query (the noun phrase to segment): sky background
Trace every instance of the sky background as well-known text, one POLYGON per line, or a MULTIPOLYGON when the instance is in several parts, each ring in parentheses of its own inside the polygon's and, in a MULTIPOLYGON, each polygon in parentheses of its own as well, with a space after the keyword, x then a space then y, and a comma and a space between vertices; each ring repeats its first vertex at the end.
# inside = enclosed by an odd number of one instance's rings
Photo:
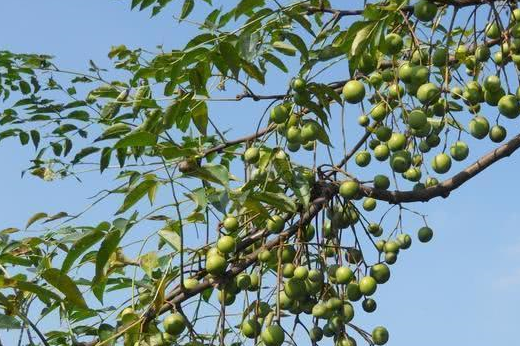
MULTIPOLYGON (((357 322, 368 329, 379 324, 386 324, 391 334, 390 346, 407 345, 435 346, 440 344, 457 345, 514 345, 518 343, 518 312, 520 308, 520 235, 518 231, 520 216, 518 209, 520 159, 518 154, 496 164, 456 191, 447 200, 437 199, 427 204, 413 206, 428 216, 429 223, 436 232, 430 245, 414 244, 392 268, 392 280, 377 291, 378 311, 368 316, 358 309, 357 322)), ((151 21, 148 12, 130 12, 129 1, 92 0, 86 1, 32 0, 0 1, 0 7, 3 15, 0 21, 0 50, 54 54, 59 67, 86 72, 88 59, 92 59, 103 67, 111 67, 106 55, 112 45, 124 44, 130 47, 145 47, 151 49, 160 44, 170 47, 181 47, 193 35, 194 27, 180 26, 170 15, 179 9, 170 7, 151 21)), ((0 228, 13 226, 22 227, 30 216, 39 211, 81 210, 87 204, 87 199, 108 182, 97 174, 88 175, 81 185, 72 179, 48 183, 31 176, 20 177, 20 172, 28 166, 28 161, 34 153, 30 146, 20 149, 17 139, 10 139, 0 144, 0 179, 2 190, 0 197, 0 228)), ((237 108, 232 105, 221 105, 218 121, 228 126, 235 135, 246 133, 251 127, 251 118, 258 119, 258 109, 251 103, 237 108)), ((475 159, 493 144, 488 141, 472 146, 471 159, 475 159)), ((14 345, 15 333, 0 332, 1 339, 6 346, 14 345)), ((286 86, 291 76, 277 74, 271 84, 286 86)), ((418 223, 410 220, 410 233, 414 233, 418 223)), ((517 123, 507 127, 513 134, 518 127, 517 123)), ((107 206, 114 210, 119 206, 113 203, 107 206)), ((88 221, 96 222, 95 214, 88 221)), ((357 113, 348 113, 355 118, 357 113)))

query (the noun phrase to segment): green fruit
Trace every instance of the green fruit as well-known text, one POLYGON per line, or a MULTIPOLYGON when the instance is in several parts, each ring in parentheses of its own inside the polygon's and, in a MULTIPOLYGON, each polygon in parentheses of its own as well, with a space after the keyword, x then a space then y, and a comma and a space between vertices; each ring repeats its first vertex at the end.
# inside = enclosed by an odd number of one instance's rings
POLYGON ((501 98, 500 99, 498 103, 498 108, 499 112, 508 118, 512 119, 517 117, 520 113, 520 106, 517 98, 513 95, 506 95, 501 98))
POLYGON ((186 326, 186 322, 183 316, 179 313, 175 313, 166 317, 163 322, 164 330, 169 334, 173 335, 177 335, 181 334, 184 330, 186 326))
POLYGON ((368 211, 372 211, 376 208, 377 204, 376 199, 369 197, 367 197, 363 202, 363 206, 364 210, 368 211))
POLYGON ((425 66, 414 66, 412 69, 412 73, 411 84, 414 85, 421 85, 428 82, 429 78, 429 68, 425 66))
POLYGON ((443 153, 436 155, 433 159, 431 165, 433 169, 436 173, 443 174, 447 172, 448 172, 451 167, 452 162, 451 161, 451 157, 444 153, 443 153))
POLYGON ((383 142, 385 142, 389 140, 392 134, 392 130, 389 127, 385 126, 381 126, 377 128, 375 132, 377 139, 378 139, 383 142))
POLYGON ((369 152, 367 151, 361 151, 357 153, 355 157, 355 161, 358 166, 363 167, 367 166, 370 162, 371 160, 371 156, 369 152))
POLYGON ((372 332, 372 339, 375 345, 383 345, 387 343, 389 339, 389 334, 386 328, 385 328, 381 326, 377 326, 372 332))
POLYGON ((314 317, 321 318, 326 316, 327 314, 327 309, 326 305, 321 303, 316 303, 312 309, 312 314, 314 317))
POLYGON ((488 120, 484 117, 480 116, 476 116, 470 121, 469 126, 469 130, 472 136, 478 139, 482 139, 488 135, 490 126, 488 120))
POLYGON ((291 88, 297 92, 301 92, 305 90, 307 85, 305 80, 301 78, 294 78, 291 83, 291 88))
POLYGON ((370 298, 366 299, 362 302, 362 304, 363 310, 369 313, 373 312, 377 309, 377 305, 376 301, 370 298))
POLYGON ((491 75, 485 78, 483 85, 483 86, 485 90, 494 92, 499 91, 501 87, 501 82, 499 77, 494 75, 491 75))
POLYGON ((385 36, 385 40, 384 43, 382 47, 382 52, 388 55, 392 55, 396 54, 400 52, 403 46, 403 39, 399 35, 394 33, 390 33, 385 36))
POLYGON ((303 266, 298 266, 294 271, 294 276, 296 279, 305 280, 308 276, 309 271, 307 267, 303 266))
POLYGON ((339 189, 339 193, 343 198, 350 199, 354 198, 359 192, 360 188, 359 183, 355 181, 346 181, 341 184, 341 185, 339 189))
POLYGON ((493 92, 485 90, 484 93, 484 99, 486 103, 492 106, 497 106, 500 100, 504 95, 505 97, 505 93, 504 89, 501 88, 497 91, 493 91, 493 92))
POLYGON ((423 110, 417 109, 411 111, 408 115, 408 122, 409 126, 413 129, 420 129, 426 125, 427 123, 427 117, 423 110))
POLYGON ((386 263, 391 265, 395 263, 396 263, 397 259, 397 253, 393 252, 385 252, 385 261, 386 263))
POLYGON ((386 69, 381 72, 381 73, 383 81, 389 83, 395 80, 395 74, 393 69, 386 69))
POLYGON ((516 22, 520 21, 520 9, 517 8, 513 10, 511 14, 511 19, 516 22))
POLYGON ((437 13, 437 6, 433 3, 426 0, 421 0, 416 3, 415 4, 413 8, 413 13, 415 17, 419 20, 423 22, 428 22, 434 19, 437 13))
POLYGON ((301 136, 304 141, 313 141, 317 139, 318 133, 319 132, 317 123, 312 122, 306 122, 302 128, 301 132, 301 136))
POLYGON ((384 120, 388 113, 387 105, 384 103, 378 103, 377 105, 373 107, 370 113, 370 114, 374 121, 380 121, 384 120))
POLYGON ((214 255, 209 256, 206 261, 206 268, 207 272, 213 275, 218 276, 223 274, 224 273, 227 266, 227 262, 225 258, 222 256, 214 254, 214 255))
POLYGON ((376 69, 377 65, 377 59, 371 55, 369 54, 363 54, 358 64, 358 68, 363 74, 367 75, 371 73, 376 69))
POLYGON ((392 99, 399 99, 403 97, 405 92, 405 91, 402 85, 394 83, 388 86, 388 96, 392 99))
POLYGON ((244 290, 249 288, 251 285, 251 279, 250 275, 243 273, 242 273, 237 276, 237 285, 240 289, 244 290))
POLYGON ((296 152, 300 150, 301 146, 301 144, 300 143, 292 142, 288 142, 287 145, 287 149, 292 152, 296 152))
POLYGON ((193 278, 186 278, 184 281, 184 287, 189 291, 193 290, 194 289, 198 286, 199 283, 197 279, 193 278))
POLYGON ((432 56, 432 64, 437 67, 440 67, 445 66, 449 58, 448 51, 446 48, 440 48, 436 49, 432 56))
POLYGON ((336 282, 339 284, 347 284, 353 279, 354 275, 353 271, 348 267, 342 266, 337 269, 335 273, 336 282))
POLYGON ((286 130, 286 137, 289 143, 297 143, 301 144, 302 142, 302 137, 300 128, 296 126, 292 126, 286 130))
POLYGON ((362 294, 360 290, 359 284, 355 282, 352 282, 347 285, 346 295, 347 293, 347 298, 351 301, 357 301, 361 299, 362 298, 362 294))
POLYGON ((258 148, 251 147, 246 150, 244 154, 244 159, 247 163, 252 164, 258 162, 260 156, 260 152, 258 148))
POLYGON ((217 247, 219 251, 225 254, 231 253, 235 251, 236 245, 236 241, 234 237, 228 236, 221 236, 217 242, 217 247))
POLYGON ((311 328, 309 332, 309 336, 311 340, 312 341, 316 343, 317 342, 322 340, 323 336, 323 331, 320 327, 316 326, 312 328, 311 328))
POLYGON ((398 75, 399 79, 403 81, 405 83, 410 83, 412 78, 413 68, 413 66, 409 63, 405 63, 401 65, 398 70, 398 75))
POLYGON ((495 21, 492 23, 490 23, 486 25, 485 30, 485 34, 488 38, 493 39, 497 39, 501 36, 501 32, 497 22, 495 21))
POLYGON ((491 52, 488 46, 484 45, 480 45, 475 51, 475 55, 476 59, 480 62, 484 62, 488 61, 491 55, 491 52))
POLYGON ((401 249, 409 249, 412 244, 412 238, 407 234, 399 234, 397 238, 398 241, 401 249))
POLYGON ((417 98, 421 103, 426 104, 432 104, 438 101, 440 96, 440 91, 438 87, 434 84, 432 83, 427 83, 420 86, 417 91, 417 98))
POLYGON ((388 177, 384 175, 376 175, 374 178, 374 187, 377 189, 387 190, 388 189, 390 185, 390 181, 388 177))
POLYGON ((346 323, 350 322, 354 317, 355 313, 355 311, 353 307, 349 302, 344 302, 342 310, 344 321, 346 323))
POLYGON ((278 105, 272 109, 271 110, 270 116, 271 120, 277 124, 280 124, 285 122, 289 117, 289 110, 286 106, 282 104, 283 105, 278 105))
POLYGON ((507 134, 507 133, 506 129, 502 126, 498 125, 494 125, 491 129, 489 133, 489 136, 492 141, 496 143, 500 143, 501 142, 506 138, 507 134))
POLYGON ((249 275, 251 281, 249 287, 247 288, 249 292, 250 291, 257 291, 259 287, 259 283, 260 281, 259 277, 257 273, 253 273, 249 275))
POLYGON ((400 133, 393 133, 387 143, 388 146, 391 151, 398 151, 404 149, 406 146, 406 137, 404 134, 400 133))
POLYGON ((267 221, 267 223, 266 227, 269 232, 275 233, 279 233, 283 230, 285 223, 284 219, 281 216, 277 215, 272 215, 267 221))
POLYGON ((427 227, 423 227, 419 229, 418 234, 418 238, 421 242, 426 243, 430 241, 432 239, 433 235, 433 231, 431 228, 427 227))
POLYGON ((362 294, 366 296, 370 296, 370 295, 374 294, 377 288, 377 283, 375 279, 370 276, 364 276, 359 282, 359 288, 362 294))
POLYGON ((225 305, 226 306, 232 305, 235 302, 236 296, 233 292, 223 291, 219 291, 218 294, 218 299, 220 303, 225 305))
POLYGON ((380 73, 376 72, 375 72, 370 75, 369 80, 370 85, 376 89, 379 89, 380 85, 381 86, 383 79, 382 81, 382 76, 380 73))
POLYGON ((292 278, 294 275, 295 268, 294 264, 290 263, 286 263, 283 267, 282 270, 282 274, 284 278, 292 278))
POLYGON ((383 249, 385 253, 391 252, 396 253, 398 253, 400 248, 399 243, 395 242, 397 241, 390 240, 392 241, 387 241, 384 245, 384 249, 383 249))
POLYGON ((463 93, 463 90, 459 87, 453 87, 450 92, 453 99, 460 99, 463 93))
POLYGON ((266 346, 280 346, 284 343, 285 337, 283 329, 278 325, 270 325, 272 326, 268 326, 265 330, 261 332, 261 338, 263 342, 266 346))
POLYGON ((371 267, 370 272, 370 276, 374 278, 378 284, 383 284, 387 282, 390 278, 390 270, 387 265, 383 264, 382 262, 371 267))
POLYGON ((364 85, 360 82, 356 80, 351 80, 344 85, 342 92, 345 99, 348 103, 355 104, 361 102, 365 96, 365 89, 364 85))
POLYGON ((379 161, 384 161, 388 158, 390 154, 390 150, 387 144, 379 144, 374 150, 374 154, 375 158, 379 161))
POLYGON ((253 339, 259 336, 260 335, 261 327, 260 323, 258 321, 251 319, 247 319, 249 320, 244 321, 241 326, 241 330, 245 337, 250 338, 248 339, 253 339))
POLYGON ((400 150, 392 154, 390 158, 390 165, 393 170, 394 171, 398 173, 403 173, 410 168, 411 164, 411 156, 410 152, 404 150, 400 150))
POLYGON ((284 290, 286 294, 288 297, 296 300, 300 299, 306 294, 304 282, 303 280, 294 277, 289 279, 284 283, 284 290))
POLYGON ((450 148, 450 153, 453 159, 457 161, 461 161, 467 158, 469 154, 469 148, 467 144, 461 141, 456 141, 450 148))
POLYGON ((407 171, 403 173, 403 177, 408 180, 414 182, 416 182, 420 180, 422 175, 420 168, 416 167, 412 167, 407 170, 407 171))

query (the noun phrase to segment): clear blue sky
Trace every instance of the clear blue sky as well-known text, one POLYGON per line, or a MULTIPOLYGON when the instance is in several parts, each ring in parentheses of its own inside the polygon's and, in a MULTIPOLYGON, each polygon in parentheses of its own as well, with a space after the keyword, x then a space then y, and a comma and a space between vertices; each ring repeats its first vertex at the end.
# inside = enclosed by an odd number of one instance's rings
MULTIPOLYGON (((418 210, 429 215, 429 222, 435 231, 434 239, 430 245, 415 244, 393 267, 392 280, 377 291, 378 311, 368 316, 357 308, 356 322, 368 328, 382 324, 387 326, 391 334, 389 345, 419 345, 423 346, 452 345, 518 345, 518 312, 520 308, 520 245, 518 199, 520 188, 516 180, 520 167, 519 154, 508 160, 498 163, 455 192, 446 200, 439 199, 427 204, 414 206, 418 210)), ((88 1, 28 0, 5 1, 0 1, 2 9, 0 48, 20 52, 52 53, 61 67, 86 71, 88 59, 94 59, 100 66, 110 67, 106 55, 111 45, 124 44, 130 47, 144 47, 152 49, 160 43, 170 47, 181 47, 193 32, 193 28, 178 25, 171 17, 172 7, 154 19, 149 20, 149 13, 129 12, 129 1, 92 0, 88 1)), ((47 183, 30 176, 20 178, 20 171, 25 168, 33 154, 31 147, 20 150, 17 142, 10 140, 1 143, 0 152, 2 192, 0 196, 0 228, 11 226, 22 227, 29 216, 38 211, 81 210, 87 203, 86 199, 107 184, 96 174, 88 175, 80 185, 73 179, 47 183)), ((218 121, 232 128, 235 135, 245 133, 251 125, 251 119, 258 120, 258 109, 251 103, 241 109, 232 105, 220 106, 218 121)), ((485 146, 481 144, 475 145, 471 155, 472 160, 492 145, 487 141, 485 146)), ((2 340, 6 346, 14 345, 14 334, 1 331, 2 340)), ((278 76, 270 83, 285 86, 291 76, 278 76)), ((419 224, 411 219, 407 224, 413 234, 419 224)), ((516 125, 508 128, 513 133, 516 125)), ((108 207, 114 209, 118 206, 113 204, 108 207)), ((357 117, 357 113, 348 114, 357 117)))

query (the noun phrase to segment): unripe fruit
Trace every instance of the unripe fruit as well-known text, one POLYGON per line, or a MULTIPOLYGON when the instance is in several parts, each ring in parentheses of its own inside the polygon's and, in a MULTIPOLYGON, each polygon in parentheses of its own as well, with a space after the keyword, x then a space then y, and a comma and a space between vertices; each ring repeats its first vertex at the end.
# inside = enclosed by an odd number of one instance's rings
POLYGON ((386 104, 381 102, 374 106, 370 112, 370 114, 374 121, 382 121, 387 116, 388 112, 387 106, 386 104))
POLYGON ((461 141, 456 141, 450 148, 450 153, 454 160, 459 161, 461 161, 467 158, 469 154, 469 148, 467 144, 461 141))
POLYGON ((431 228, 427 227, 423 227, 419 229, 418 234, 418 238, 421 242, 426 243, 430 241, 431 240, 433 236, 433 232, 431 228))
POLYGON ((354 275, 353 271, 348 267, 342 266, 337 269, 335 273, 336 282, 339 284, 347 284, 353 279, 354 275))
POLYGON ((222 256, 214 254, 214 255, 209 256, 206 261, 206 268, 207 272, 211 274, 216 276, 221 275, 225 272, 227 265, 226 259, 222 256))
POLYGON ((451 157, 444 153, 442 153, 437 155, 433 158, 431 165, 434 171, 440 174, 444 174, 444 173, 448 172, 451 167, 451 157))
POLYGON ((383 284, 387 282, 390 278, 390 271, 387 265, 383 264, 382 262, 371 267, 370 272, 370 276, 374 278, 378 284, 383 284))
POLYGON ((496 21, 493 21, 493 23, 490 23, 486 25, 485 29, 485 33, 488 38, 492 39, 496 39, 500 37, 500 29, 496 21))
POLYGON ((316 123, 312 122, 307 122, 303 127, 301 131, 301 136, 304 141, 313 141, 317 139, 318 133, 318 127, 316 123))
POLYGON ((374 154, 375 158, 379 161, 384 161, 388 158, 390 154, 390 150, 387 144, 379 144, 374 150, 374 154))
POLYGON ((243 273, 242 273, 237 276, 237 285, 240 289, 244 290, 249 288, 251 284, 251 279, 250 275, 243 273))
POLYGON ((496 143, 500 143, 501 142, 505 139, 507 135, 507 131, 506 130, 503 126, 499 125, 494 125, 491 129, 489 133, 489 136, 492 141, 496 143))
POLYGON ((225 254, 231 253, 235 251, 236 245, 236 241, 234 237, 228 236, 221 236, 217 242, 217 246, 218 250, 225 254))
POLYGON ((387 253, 389 252, 398 253, 400 248, 399 244, 395 241, 391 240, 392 241, 387 241, 384 245, 384 252, 387 253))
POLYGON ((266 227, 269 232, 275 233, 279 233, 283 230, 285 223, 284 219, 281 216, 277 215, 273 215, 272 217, 267 220, 267 224, 266 227))
POLYGON ((481 116, 476 116, 470 121, 469 126, 469 130, 472 136, 478 139, 482 139, 488 135, 489 131, 489 123, 487 119, 481 116))
POLYGON ((311 340, 312 341, 316 343, 317 342, 321 341, 323 337, 323 331, 320 327, 316 326, 312 328, 311 328, 309 332, 309 336, 311 340))
POLYGON ((342 197, 347 199, 351 199, 355 197, 359 192, 359 183, 355 181, 346 181, 341 184, 341 185, 339 189, 339 192, 342 197))
POLYGON ((388 96, 392 99, 399 99, 403 97, 405 92, 405 90, 402 85, 395 83, 388 86, 388 96))
POLYGON ((289 117, 289 110, 285 105, 281 104, 282 105, 278 105, 272 109, 271 108, 270 119, 277 124, 280 124, 285 122, 289 117))
POLYGON ((184 281, 184 287, 189 291, 195 289, 199 283, 197 279, 193 278, 186 278, 184 281))
POLYGON ((383 53, 390 55, 392 55, 396 54, 400 52, 403 46, 403 39, 398 35, 394 33, 390 33, 385 36, 385 42, 382 48, 383 53))
POLYGON ((246 150, 244 154, 244 159, 247 163, 252 164, 256 164, 254 163, 258 162, 260 156, 260 152, 258 148, 252 147, 246 150))
POLYGON ((412 76, 413 68, 409 63, 405 63, 401 65, 398 70, 398 77, 405 83, 410 83, 411 81, 412 76))
POLYGON ((294 78, 291 83, 291 88, 297 92, 301 92, 305 90, 306 86, 306 82, 304 79, 300 78, 294 78))
POLYGON ((244 321, 241 326, 241 330, 244 335, 245 336, 250 339, 253 339, 260 335, 261 327, 260 323, 258 321, 251 319, 247 319, 249 320, 244 321))
POLYGON ((440 96, 440 91, 438 87, 434 84, 432 83, 428 83, 421 85, 417 91, 417 98, 421 103, 426 104, 432 104, 438 101, 438 100, 440 96))
POLYGON ((356 164, 361 167, 365 167, 369 164, 371 160, 371 156, 369 152, 367 151, 361 151, 357 153, 355 159, 356 164))
POLYGON ((366 296, 370 296, 370 295, 374 294, 377 288, 377 283, 375 279, 370 276, 365 276, 360 280, 359 284, 359 288, 362 294, 366 296))
POLYGON ((347 294, 347 298, 351 301, 357 301, 361 299, 362 295, 361 291, 360 290, 359 284, 355 282, 348 283, 346 292, 347 294))
POLYGON ((364 85, 360 82, 356 80, 351 80, 344 85, 342 92, 345 99, 348 103, 355 104, 361 102, 365 96, 365 89, 364 85))
POLYGON ((390 184, 390 182, 389 178, 384 175, 376 175, 374 178, 374 187, 377 189, 381 189, 385 190, 389 188, 390 184))
POLYGON ((294 278, 300 279, 301 280, 305 280, 308 276, 308 272, 309 274, 308 268, 304 266, 299 266, 295 268, 294 273, 294 278))
POLYGON ((400 133, 393 133, 387 143, 388 146, 391 151, 396 151, 404 149, 406 146, 406 138, 404 134, 400 133))
POLYGON ((448 60, 448 50, 445 48, 440 48, 436 49, 432 56, 432 64, 437 67, 440 67, 445 66, 448 60))
POLYGON ((365 199, 363 202, 363 206, 364 210, 368 211, 372 211, 376 208, 377 204, 376 200, 374 198, 368 197, 369 198, 365 198, 365 199))
POLYGON ((410 152, 403 150, 401 150, 396 152, 391 156, 390 161, 390 165, 393 170, 398 173, 403 173, 410 168, 411 164, 411 156, 410 152))
POLYGON ((288 129, 286 133, 286 137, 289 143, 296 143, 300 144, 302 143, 302 139, 300 127, 293 126, 289 128, 288 129))
POLYGON ((408 122, 409 126, 413 129, 420 129, 425 126, 427 122, 427 117, 423 110, 417 109, 411 111, 408 115, 408 122))
POLYGON ((401 249, 409 249, 412 243, 412 238, 407 234, 399 234, 397 238, 398 241, 401 249))
POLYGON ((498 91, 501 87, 501 82, 499 77, 494 75, 489 75, 484 81, 483 86, 486 90, 491 91, 498 91))
POLYGON ((378 139, 383 142, 385 142, 389 140, 392 134, 392 130, 389 127, 385 126, 381 126, 377 128, 375 132, 377 139, 378 139))
POLYGON ((397 259, 397 253, 393 252, 386 252, 385 255, 385 261, 386 263, 391 265, 395 263, 396 263, 397 259))
POLYGON ((491 53, 490 48, 485 45, 480 45, 475 51, 475 56, 478 61, 483 62, 484 62, 488 61, 491 55, 491 53))
POLYGON ((270 325, 272 326, 268 326, 265 330, 261 332, 261 338, 263 342, 266 346, 280 346, 284 343, 285 337, 283 329, 278 325, 270 325))
POLYGON ((386 328, 385 328, 381 326, 377 326, 372 332, 372 339, 375 345, 383 345, 387 343, 389 339, 389 334, 386 328))
POLYGON ((413 8, 414 9, 413 13, 415 17, 419 20, 423 22, 428 22, 434 19, 437 13, 437 6, 433 3, 426 0, 421 0, 416 3, 415 4, 413 8))
POLYGON ((164 330, 169 334, 173 335, 177 335, 181 334, 184 330, 186 326, 186 322, 183 316, 179 313, 175 313, 166 317, 163 322, 164 330))
POLYGON ((248 288, 248 291, 254 291, 258 290, 259 286, 259 277, 257 273, 253 273, 249 275, 251 283, 250 284, 248 288))
POLYGON ((498 108, 499 112, 508 118, 512 119, 517 117, 520 113, 520 107, 519 103, 517 99, 514 95, 506 95, 501 98, 500 99, 498 103, 498 108))
POLYGON ((362 304, 363 310, 369 313, 373 312, 377 309, 377 305, 376 301, 370 298, 366 299, 362 302, 362 304))

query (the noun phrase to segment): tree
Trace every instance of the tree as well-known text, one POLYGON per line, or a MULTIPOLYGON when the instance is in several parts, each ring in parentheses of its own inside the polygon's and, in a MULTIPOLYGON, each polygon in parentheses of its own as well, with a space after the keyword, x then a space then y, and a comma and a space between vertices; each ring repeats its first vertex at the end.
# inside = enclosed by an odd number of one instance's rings
MULTIPOLYGON (((412 236, 403 232, 403 218, 420 217, 425 225, 416 231, 419 242, 430 242, 434 233, 413 203, 444 197, 520 147, 520 133, 507 139, 507 128, 520 113, 518 82, 520 62, 520 12, 515 1, 454 0, 420 1, 391 0, 368 3, 362 8, 338 8, 344 4, 320 0, 289 2, 241 0, 231 9, 185 0, 178 18, 201 31, 181 49, 154 53, 119 45, 108 52, 116 69, 126 73, 118 80, 91 61, 88 73, 61 70, 50 56, 0 51, 0 94, 8 106, 2 111, 0 140, 17 137, 22 145, 32 144, 37 152, 26 172, 47 181, 80 178, 85 165, 118 180, 116 185, 99 193, 82 213, 41 211, 30 218, 23 230, 11 226, 0 231, 0 308, 0 329, 25 328, 41 345, 220 345, 264 342, 266 346, 294 343, 295 330, 306 332, 312 345, 325 338, 338 345, 386 344, 390 334, 384 326, 369 330, 352 322, 356 310, 376 311, 375 292, 390 279, 390 267, 412 243, 412 236), (217 101, 235 105, 254 103, 258 112, 255 122, 242 138, 229 139, 211 105, 217 101), (121 198, 114 216, 93 225, 81 224, 82 217, 103 200, 121 198), (464 167, 469 157, 469 143, 486 139, 490 152, 464 167), (37 324, 43 319, 53 319, 52 328, 41 329, 37 324), (284 80, 283 91, 270 92, 281 88, 270 81, 284 80), (37 226, 37 236, 24 230, 37 226)), ((131 8, 156 14, 176 7, 163 0, 132 0, 131 8)))

